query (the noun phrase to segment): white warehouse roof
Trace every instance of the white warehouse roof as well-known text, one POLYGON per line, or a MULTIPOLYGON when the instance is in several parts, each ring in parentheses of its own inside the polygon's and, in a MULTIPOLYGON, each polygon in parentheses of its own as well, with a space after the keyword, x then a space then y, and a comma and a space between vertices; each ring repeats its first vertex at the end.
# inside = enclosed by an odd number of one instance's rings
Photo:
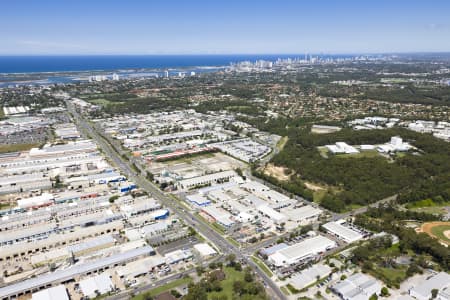
POLYGON ((81 291, 84 295, 89 297, 91 298, 95 298, 98 292, 101 295, 110 292, 114 287, 109 275, 106 273, 102 273, 102 274, 82 280, 79 282, 81 291))
POLYGON ((291 265, 296 263, 302 260, 307 259, 313 256, 326 251, 332 248, 336 247, 336 243, 333 241, 323 236, 318 235, 318 236, 304 240, 298 243, 293 245, 277 251, 273 254, 269 256, 269 261, 270 261, 277 266, 291 265))
POLYGON ((32 300, 69 300, 68 294, 66 289, 64 285, 57 285, 59 286, 52 287, 32 294, 32 300))
POLYGON ((369 297, 375 293, 378 294, 381 289, 381 284, 376 280, 372 277, 365 274, 359 273, 355 273, 343 281, 340 282, 333 286, 333 288, 340 297, 345 300, 356 300, 369 299, 369 297))
POLYGON ((409 292, 409 294, 417 299, 421 300, 423 299, 427 300, 431 298, 431 291, 434 289, 443 289, 450 285, 450 274, 443 272, 441 272, 426 280, 422 283, 412 288, 409 292))
POLYGON ((200 243, 195 245, 194 244, 194 248, 203 256, 208 256, 213 255, 217 253, 211 246, 206 243, 200 243))
POLYGON ((259 205, 257 208, 260 212, 276 222, 276 223, 280 223, 286 220, 288 218, 283 214, 282 214, 277 211, 266 205, 259 205))
POLYGON ((356 231, 346 226, 344 226, 337 222, 330 222, 325 224, 324 223, 323 227, 332 234, 336 236, 344 241, 348 243, 351 243, 359 240, 363 238, 363 235, 356 231))

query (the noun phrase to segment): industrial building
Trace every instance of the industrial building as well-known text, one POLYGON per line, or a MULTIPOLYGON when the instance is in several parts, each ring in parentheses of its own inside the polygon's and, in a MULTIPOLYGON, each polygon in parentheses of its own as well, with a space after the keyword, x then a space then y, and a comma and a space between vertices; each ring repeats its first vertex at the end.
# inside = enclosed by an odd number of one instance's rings
POLYGON ((383 153, 404 152, 414 148, 408 143, 403 142, 402 138, 397 136, 393 136, 395 137, 391 137, 391 139, 389 143, 383 144, 378 146, 377 149, 379 152, 383 153))
POLYGON ((256 207, 259 212, 263 215, 269 218, 275 222, 276 224, 280 224, 286 221, 287 219, 287 217, 283 214, 280 213, 267 205, 260 205, 256 207))
POLYGON ((323 228, 327 230, 328 232, 329 233, 333 235, 347 243, 351 243, 362 239, 363 235, 359 232, 354 229, 351 228, 343 225, 344 220, 339 220, 341 221, 331 222, 327 223, 323 225, 323 228))
POLYGON ((217 251, 210 246, 209 244, 205 243, 194 244, 194 249, 203 257, 205 257, 212 256, 217 254, 217 251))
POLYGON ((436 299, 441 300, 445 300, 449 299, 448 294, 449 296, 450 282, 450 274, 444 272, 440 272, 427 279, 423 282, 409 290, 409 295, 413 297, 418 300, 427 300, 432 298, 432 290, 434 289, 438 290, 438 295, 436 299))
POLYGON ((0 177, 0 194, 7 194, 25 192, 35 190, 46 190, 51 188, 52 184, 50 178, 41 172, 37 173, 27 174, 14 175, 10 176, 0 177))
POLYGON ((228 170, 230 171, 226 171, 209 174, 181 180, 177 182, 177 186, 181 189, 189 189, 201 186, 224 182, 229 180, 237 175, 234 171, 228 170))
POLYGON ((63 284, 73 279, 77 276, 94 274, 130 261, 134 260, 138 258, 155 254, 153 248, 149 246, 139 248, 116 254, 94 261, 86 262, 82 264, 76 265, 69 268, 42 275, 9 285, 0 289, 0 299, 4 300, 11 299, 37 291, 43 288, 48 288, 54 285, 63 284))
POLYGON ((119 278, 123 279, 127 282, 129 282, 140 276, 146 275, 156 269, 166 264, 165 259, 161 255, 157 254, 156 255, 148 257, 131 262, 124 266, 120 266, 115 269, 115 271, 119 278))
POLYGON ((317 221, 318 217, 322 214, 323 211, 310 205, 305 205, 298 208, 290 209, 283 210, 283 214, 287 216, 289 220, 293 221, 299 224, 300 225, 305 225, 317 221))
POLYGON ((301 290, 313 284, 319 280, 331 274, 332 269, 328 265, 321 263, 316 264, 297 273, 292 276, 289 281, 292 286, 298 290, 301 290))
POLYGON ((314 124, 313 126, 312 124, 311 131, 312 133, 321 134, 325 134, 337 132, 341 130, 342 128, 337 126, 319 125, 314 124))
POLYGON ((368 299, 374 294, 379 294, 381 290, 382 286, 377 280, 370 276, 365 274, 359 273, 355 273, 344 280, 338 283, 331 288, 341 299, 346 300, 357 300, 368 299))
POLYGON ((322 254, 327 251, 337 246, 335 242, 321 235, 306 239, 298 243, 284 248, 276 251, 268 257, 268 261, 273 264, 277 267, 290 266, 303 262, 314 257, 314 256, 322 254))
POLYGON ((17 235, 13 232, 14 234, 6 236, 2 235, 2 243, 7 246, 0 247, 0 262, 6 260, 10 260, 16 257, 25 256, 55 247, 63 246, 67 244, 71 244, 82 240, 88 238, 110 233, 117 232, 122 229, 124 226, 122 221, 116 221, 108 223, 84 228, 72 230, 68 232, 51 234, 50 233, 54 232, 53 226, 48 230, 44 228, 39 231, 45 230, 45 235, 41 235, 42 239, 38 239, 32 242, 24 242, 29 239, 29 231, 26 236, 22 233, 19 240, 17 235), (22 240, 19 247, 17 243, 22 240))
POLYGON ((327 145, 325 146, 328 150, 334 154, 355 154, 360 152, 355 148, 356 147, 351 146, 344 142, 336 142, 335 145, 327 145))
POLYGON ((202 207, 202 213, 207 215, 207 217, 211 219, 214 222, 216 222, 222 226, 226 228, 230 228, 231 226, 235 224, 235 223, 232 218, 232 215, 226 211, 220 208, 213 206, 202 207))
POLYGON ((260 159, 271 152, 271 148, 267 146, 261 144, 254 141, 249 138, 235 140, 222 142, 210 144, 210 146, 214 147, 229 155, 239 159, 248 163, 250 163, 260 159))
POLYGON ((84 279, 79 282, 80 289, 85 296, 91 299, 107 293, 115 289, 114 284, 113 284, 109 275, 105 273, 97 275, 84 279))
POLYGON ((205 197, 199 194, 195 194, 193 195, 187 195, 186 198, 189 202, 195 205, 200 207, 210 205, 211 203, 211 201, 205 197))
POLYGON ((46 289, 43 290, 32 294, 32 296, 31 300, 69 300, 69 298, 66 287, 63 285, 57 285, 57 286, 46 289))

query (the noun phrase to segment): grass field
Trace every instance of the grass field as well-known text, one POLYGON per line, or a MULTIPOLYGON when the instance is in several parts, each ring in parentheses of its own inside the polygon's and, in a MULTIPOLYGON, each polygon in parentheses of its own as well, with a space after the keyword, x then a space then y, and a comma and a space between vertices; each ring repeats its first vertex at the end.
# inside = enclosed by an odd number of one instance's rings
POLYGON ((7 209, 8 209, 14 206, 15 205, 13 205, 9 203, 0 203, 0 210, 7 209))
POLYGON ((327 190, 320 190, 313 192, 313 202, 320 204, 321 201, 326 194, 327 192, 327 190))
POLYGON ((291 294, 298 294, 300 291, 295 288, 295 287, 290 284, 287 284, 286 287, 291 294))
POLYGON ((447 211, 444 207, 450 205, 450 202, 442 202, 437 203, 435 202, 431 199, 426 199, 418 201, 410 203, 409 203, 404 207, 406 208, 414 211, 435 214, 439 214, 439 215, 448 213, 447 212, 447 211))
POLYGON ((18 152, 23 151, 27 151, 31 149, 32 148, 39 147, 40 144, 36 143, 32 143, 34 144, 16 144, 0 145, 0 153, 18 152))
POLYGON ((431 214, 442 215, 447 213, 447 210, 443 207, 438 206, 434 206, 432 207, 428 207, 416 208, 410 209, 414 211, 427 213, 431 214))
POLYGON ((189 284, 193 280, 189 277, 185 277, 187 278, 182 278, 171 282, 165 285, 156 288, 144 293, 137 295, 136 296, 131 299, 133 300, 141 300, 145 299, 145 296, 149 295, 153 297, 182 285, 189 284))
POLYGON ((243 281, 244 279, 244 272, 241 272, 237 271, 233 268, 229 267, 226 267, 222 270, 226 273, 226 278, 222 281, 221 282, 222 291, 218 292, 214 292, 208 293, 208 299, 217 299, 217 297, 220 297, 224 295, 229 299, 233 299, 233 283, 238 280, 243 281))
POLYGON ((281 287, 280 288, 280 289, 283 293, 284 294, 288 296, 290 295, 290 293, 287 287, 285 286, 281 287))
POLYGON ((321 156, 325 158, 328 158, 328 154, 329 152, 328 148, 324 147, 318 147, 318 150, 321 156))
POLYGON ((99 98, 97 99, 88 100, 88 102, 98 105, 104 106, 111 105, 115 105, 122 104, 125 102, 112 101, 106 100, 108 99, 99 98))
POLYGON ((375 150, 370 150, 366 151, 363 151, 358 153, 350 154, 337 154, 336 157, 343 158, 370 158, 377 157, 379 156, 379 152, 375 150))
POLYGON ((200 214, 197 212, 196 211, 195 215, 200 218, 212 228, 213 230, 222 235, 225 235, 226 233, 224 228, 220 225, 215 222, 213 223, 210 222, 206 219, 200 214))
POLYGON ((223 235, 225 234, 225 230, 222 226, 215 222, 214 223, 210 223, 213 228, 219 233, 223 235))
POLYGON ((226 237, 227 240, 235 246, 237 247, 241 247, 240 246, 239 242, 234 239, 231 237, 226 237))
POLYGON ((200 152, 202 153, 198 153, 184 156, 177 158, 172 159, 164 160, 164 162, 170 164, 170 165, 174 165, 182 163, 193 164, 195 159, 196 160, 215 157, 215 153, 207 152, 200 152))
POLYGON ((445 242, 446 244, 450 245, 450 224, 446 225, 440 225, 432 227, 431 231, 433 235, 440 239, 440 240, 445 242))
MULTIPOLYGON (((370 158, 377 157, 380 155, 378 151, 374 150, 368 150, 366 151, 362 151, 358 153, 350 154, 335 154, 336 157, 341 158, 370 158)), ((328 155, 333 155, 326 147, 322 146, 323 147, 317 147, 317 148, 319 152, 322 157, 327 158, 330 156, 328 155)))
POLYGON ((267 267, 265 263, 258 258, 253 256, 251 258, 258 266, 267 276, 272 277, 273 275, 269 268, 267 267))
POLYGON ((377 267, 373 270, 370 271, 374 273, 373 275, 377 278, 381 278, 380 279, 387 284, 390 283, 398 283, 403 282, 406 278, 406 271, 407 267, 405 266, 400 266, 402 267, 392 268, 377 267))

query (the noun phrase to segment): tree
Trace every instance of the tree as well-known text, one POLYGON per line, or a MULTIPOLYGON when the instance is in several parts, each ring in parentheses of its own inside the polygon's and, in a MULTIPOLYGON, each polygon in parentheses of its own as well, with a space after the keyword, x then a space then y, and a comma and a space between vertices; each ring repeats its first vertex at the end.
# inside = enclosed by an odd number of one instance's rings
POLYGON ((189 227, 188 230, 189 237, 190 236, 192 236, 196 235, 196 231, 193 227, 189 227))
POLYGON ((238 168, 235 169, 235 171, 239 176, 243 177, 243 173, 242 169, 238 167, 238 168))
POLYGON ((247 282, 252 282, 254 279, 252 273, 248 270, 246 270, 244 276, 244 280, 247 282))
POLYGON ((437 289, 432 289, 431 292, 432 297, 430 298, 435 299, 437 297, 439 290, 437 289))
POLYGON ((307 233, 312 230, 313 230, 313 229, 312 225, 305 225, 307 226, 303 226, 300 230, 300 234, 302 235, 307 233))
POLYGON ((149 181, 153 181, 154 179, 154 174, 149 171, 147 171, 147 173, 146 177, 149 181))
POLYGON ((172 289, 171 291, 170 289, 170 293, 176 298, 180 298, 182 295, 176 290, 172 289))
POLYGON ((188 294, 183 298, 186 300, 207 300, 207 293, 205 287, 200 283, 198 284, 193 284, 189 286, 189 290, 188 294))
POLYGON ((381 290, 381 296, 385 297, 389 296, 389 291, 387 287, 383 287, 381 290))
POLYGON ((217 268, 217 264, 215 262, 211 262, 209 265, 209 267, 212 271, 213 270, 217 268))
POLYGON ((222 290, 222 287, 219 281, 216 280, 211 283, 212 287, 212 291, 219 292, 222 290))
POLYGON ((369 298, 369 300, 378 300, 378 297, 376 293, 372 294, 369 298))
POLYGON ((232 263, 233 265, 236 259, 236 255, 233 253, 229 253, 231 254, 227 255, 226 260, 228 261, 231 266, 232 263))
POLYGON ((202 266, 197 266, 196 269, 197 275, 200 276, 204 273, 205 270, 204 269, 202 266))
POLYGON ((245 285, 243 281, 238 280, 233 283, 233 289, 234 293, 238 294, 236 295, 241 295, 243 294, 245 289, 245 285))
POLYGON ((242 271, 242 265, 240 263, 236 262, 234 264, 234 269, 237 271, 242 271))
POLYGON ((114 195, 110 197, 109 200, 110 203, 114 203, 116 199, 117 200, 119 197, 119 195, 114 195))

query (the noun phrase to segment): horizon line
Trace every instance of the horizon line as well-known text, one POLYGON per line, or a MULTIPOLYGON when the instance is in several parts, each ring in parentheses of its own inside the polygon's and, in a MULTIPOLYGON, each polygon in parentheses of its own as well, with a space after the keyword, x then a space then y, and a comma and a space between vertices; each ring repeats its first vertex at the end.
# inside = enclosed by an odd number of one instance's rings
POLYGON ((248 55, 248 56, 255 55, 281 55, 285 56, 290 55, 303 55, 307 54, 312 55, 385 55, 408 54, 450 54, 450 50, 444 51, 416 51, 372 52, 319 52, 314 51, 310 52, 286 53, 282 52, 264 53, 44 53, 16 54, 0 53, 0 56, 7 57, 41 56, 217 56, 228 55, 232 56, 241 55, 243 56, 248 55))

